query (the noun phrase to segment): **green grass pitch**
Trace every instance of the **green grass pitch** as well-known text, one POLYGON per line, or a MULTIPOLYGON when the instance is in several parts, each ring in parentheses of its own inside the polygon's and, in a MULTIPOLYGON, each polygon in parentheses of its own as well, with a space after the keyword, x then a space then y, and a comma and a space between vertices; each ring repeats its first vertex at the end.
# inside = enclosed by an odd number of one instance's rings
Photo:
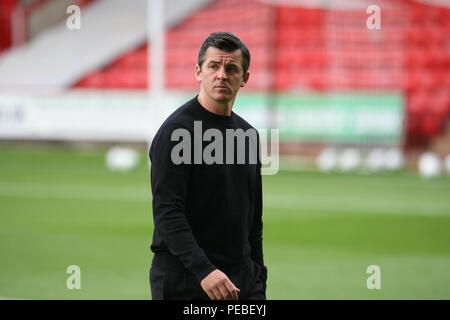
MULTIPOLYGON (((388 175, 329 174, 281 171, 275 176, 264 176, 264 238, 265 260, 269 270, 268 299, 450 299, 450 177, 424 181, 412 173, 404 172, 388 175), (365 272, 369 265, 378 265, 381 271, 381 289, 369 290, 365 283, 370 275, 365 272)), ((139 167, 128 173, 112 173, 105 168, 103 151, 77 151, 70 149, 0 147, 0 298, 48 299, 150 299, 148 272, 151 259, 149 247, 153 225, 151 211, 149 173, 146 156, 142 152, 139 167), (66 286, 67 275, 66 270, 69 265, 78 265, 81 269, 81 290, 69 290, 66 286)))

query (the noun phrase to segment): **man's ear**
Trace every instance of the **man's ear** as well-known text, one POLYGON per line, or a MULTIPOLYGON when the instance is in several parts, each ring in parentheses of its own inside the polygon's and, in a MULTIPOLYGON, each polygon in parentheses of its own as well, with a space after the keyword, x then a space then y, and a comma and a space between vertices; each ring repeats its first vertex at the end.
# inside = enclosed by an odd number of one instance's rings
POLYGON ((200 75, 201 73, 201 67, 197 64, 195 67, 195 74, 196 78, 200 83, 201 79, 200 75))
POLYGON ((241 87, 244 87, 246 84, 249 78, 250 74, 251 73, 247 71, 244 75, 243 78, 243 82, 241 83, 241 87))

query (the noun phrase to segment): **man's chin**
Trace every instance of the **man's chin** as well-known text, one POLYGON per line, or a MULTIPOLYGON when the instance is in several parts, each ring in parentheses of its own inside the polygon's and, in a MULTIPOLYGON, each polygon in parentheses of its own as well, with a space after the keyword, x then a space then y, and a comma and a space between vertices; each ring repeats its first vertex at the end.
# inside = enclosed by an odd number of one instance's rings
POLYGON ((211 96, 215 99, 213 100, 224 102, 230 101, 232 99, 232 95, 228 93, 215 93, 211 96))

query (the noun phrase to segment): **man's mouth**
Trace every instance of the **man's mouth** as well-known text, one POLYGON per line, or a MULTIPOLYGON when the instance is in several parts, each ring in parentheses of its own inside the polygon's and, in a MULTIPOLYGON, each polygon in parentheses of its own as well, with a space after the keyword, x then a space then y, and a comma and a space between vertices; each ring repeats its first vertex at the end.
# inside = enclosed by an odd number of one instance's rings
POLYGON ((229 90, 229 88, 225 86, 217 85, 219 86, 215 86, 215 88, 224 89, 229 90))

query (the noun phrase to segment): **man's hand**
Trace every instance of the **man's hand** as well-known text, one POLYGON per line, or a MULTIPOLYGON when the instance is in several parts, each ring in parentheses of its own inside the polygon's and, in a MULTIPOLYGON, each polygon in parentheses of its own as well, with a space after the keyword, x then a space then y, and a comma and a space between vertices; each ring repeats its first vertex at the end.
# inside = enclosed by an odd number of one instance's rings
POLYGON ((224 273, 217 269, 216 269, 203 278, 200 284, 203 289, 207 294, 211 300, 238 300, 238 293, 240 291, 230 280, 224 273))

